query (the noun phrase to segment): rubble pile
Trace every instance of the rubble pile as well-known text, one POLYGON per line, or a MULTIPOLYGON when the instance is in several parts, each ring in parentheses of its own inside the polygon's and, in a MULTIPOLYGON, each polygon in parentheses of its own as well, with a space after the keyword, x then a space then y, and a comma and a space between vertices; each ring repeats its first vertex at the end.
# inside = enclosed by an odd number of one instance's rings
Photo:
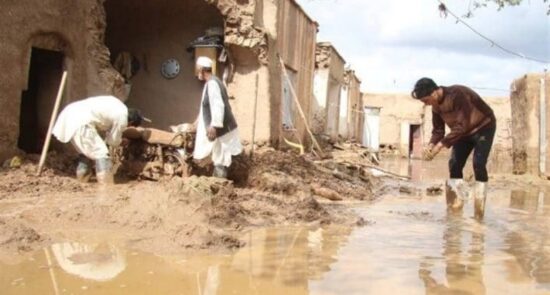
POLYGON ((55 154, 51 154, 42 177, 35 177, 37 159, 30 157, 24 158, 20 168, 3 168, 0 172, 0 185, 3 193, 0 202, 9 200, 10 206, 0 207, 0 218, 12 227, 22 228, 23 238, 14 238, 11 230, 0 232, 0 257, 13 251, 30 251, 47 242, 62 240, 70 233, 104 231, 131 238, 131 247, 154 253, 172 253, 192 249, 232 249, 243 245, 239 238, 241 232, 254 227, 271 226, 336 223, 355 225, 358 219, 352 212, 340 206, 330 206, 334 202, 350 200, 367 200, 372 198, 372 182, 335 158, 316 162, 308 156, 264 148, 251 157, 236 158, 234 169, 246 171, 235 181, 202 176, 162 178, 158 181, 131 180, 112 186, 102 187, 95 183, 83 184, 74 179, 72 173, 75 163, 66 157, 55 154))

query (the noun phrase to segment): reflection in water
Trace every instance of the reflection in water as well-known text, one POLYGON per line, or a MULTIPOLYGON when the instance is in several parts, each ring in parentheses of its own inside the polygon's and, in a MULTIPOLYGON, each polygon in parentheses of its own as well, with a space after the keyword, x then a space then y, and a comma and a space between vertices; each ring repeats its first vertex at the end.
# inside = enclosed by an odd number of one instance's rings
POLYGON ((530 213, 545 214, 549 214, 550 207, 547 205, 550 205, 550 196, 549 201, 545 201, 547 194, 543 191, 535 191, 529 192, 525 191, 513 190, 511 193, 510 208, 512 208, 526 211, 530 213))
POLYGON ((336 261, 337 252, 346 241, 352 230, 350 227, 334 227, 334 226, 314 229, 300 228, 286 228, 264 229, 249 233, 248 240, 250 246, 240 250, 233 257, 230 271, 242 271, 258 277, 265 282, 280 284, 298 290, 302 290, 304 294, 308 294, 310 280, 320 279, 325 273, 331 270, 330 265, 336 261))
MULTIPOLYGON (((550 294, 550 196, 544 193, 515 191, 494 188, 487 197, 490 205, 482 223, 472 219, 472 206, 465 206, 465 214, 447 216, 443 196, 386 196, 374 204, 355 208, 359 215, 370 222, 368 226, 362 227, 280 228, 260 229, 245 233, 242 239, 248 245, 229 255, 198 255, 182 257, 159 257, 143 253, 120 250, 108 244, 85 245, 76 243, 58 244, 36 254, 33 259, 18 265, 0 265, 0 284, 3 294, 216 294, 283 294, 287 295, 330 294, 550 294)), ((430 179, 446 177, 441 171, 427 164, 421 168, 420 178, 430 179), (428 169, 434 176, 427 176, 428 169)))
MULTIPOLYGON (((448 216, 446 223, 446 227, 443 236, 443 255, 445 263, 445 273, 446 283, 443 282, 439 283, 432 277, 430 268, 434 265, 422 260, 420 264, 419 276, 425 284, 426 294, 485 294, 486 291, 483 280, 483 264, 484 258, 485 236, 482 228, 480 224, 474 223, 470 231, 464 231, 465 221, 461 216, 448 216), (469 236, 470 241, 466 242, 469 236)), ((430 260, 426 256, 423 260, 430 260)))
POLYGON ((535 192, 511 191, 510 207, 532 213, 527 220, 518 230, 508 232, 505 237, 506 244, 510 246, 504 250, 513 256, 524 274, 535 280, 538 284, 545 285, 550 289, 550 232, 548 202, 544 202, 546 196, 544 192, 535 192), (539 225, 540 221, 544 223, 539 225))
POLYGON ((227 294, 310 294, 309 285, 312 280, 321 280, 324 274, 331 271, 331 264, 335 262, 339 250, 345 243, 352 230, 350 227, 326 227, 324 228, 284 228, 262 229, 247 233, 244 238, 249 244, 232 255, 215 256, 161 257, 135 252, 129 254, 109 244, 62 243, 40 252, 31 260, 18 265, 1 265, 0 270, 0 286, 7 286, 5 294, 131 294, 196 294, 200 295, 227 294))
POLYGON ((126 268, 126 263, 123 252, 113 245, 107 244, 85 244, 72 242, 70 243, 59 243, 51 246, 51 250, 59 266, 66 272, 80 277, 86 279, 98 281, 107 281, 114 278, 126 268))

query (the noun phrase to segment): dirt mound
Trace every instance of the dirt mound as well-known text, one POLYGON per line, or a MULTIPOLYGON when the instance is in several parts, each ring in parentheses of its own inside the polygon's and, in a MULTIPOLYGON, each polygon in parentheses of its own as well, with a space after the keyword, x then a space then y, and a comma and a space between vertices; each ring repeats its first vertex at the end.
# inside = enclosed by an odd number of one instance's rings
POLYGON ((46 240, 32 228, 29 227, 19 220, 12 220, 0 218, 0 249, 16 251, 29 251, 38 249, 40 244, 46 240))
POLYGON ((2 227, 0 231, 0 250, 10 251, 14 249, 25 251, 36 249, 35 245, 42 245, 44 241, 65 240, 68 233, 107 231, 127 238, 130 247, 154 253, 175 253, 187 249, 229 249, 243 246, 243 242, 238 239, 242 231, 253 227, 270 226, 337 223, 354 225, 357 221, 354 215, 342 208, 323 204, 318 200, 368 199, 372 197, 370 184, 348 171, 326 168, 327 164, 320 165, 302 156, 279 151, 265 150, 251 159, 244 157, 238 158, 236 167, 251 167, 239 173, 239 183, 211 177, 195 176, 183 178, 162 179, 158 182, 144 181, 133 181, 112 186, 101 186, 96 183, 82 184, 75 180, 72 173, 74 163, 69 160, 61 160, 59 155, 52 156, 42 177, 35 177, 36 162, 27 159, 20 168, 0 171, 0 184, 6 204, 18 204, 11 207, 0 207, 0 218, 11 216, 21 222, 2 227), (37 197, 38 202, 29 201, 29 197, 37 197))
POLYGON ((21 157, 22 161, 21 165, 14 168, 4 167, 0 168, 0 200, 6 198, 12 199, 22 197, 39 197, 52 192, 70 192, 77 193, 85 191, 90 186, 76 181, 72 176, 76 167, 75 158, 66 156, 55 152, 51 152, 48 157, 42 173, 40 177, 36 176, 37 166, 39 159, 39 155, 26 155, 21 157))
POLYGON ((300 192, 304 194, 313 194, 327 199, 327 195, 338 196, 333 198, 353 199, 358 200, 368 200, 373 197, 372 188, 373 185, 367 177, 361 177, 360 173, 334 160, 327 160, 317 163, 290 152, 274 151, 274 150, 258 154, 252 162, 248 183, 250 187, 263 191, 292 195, 300 192), (332 194, 327 192, 332 190, 332 194))

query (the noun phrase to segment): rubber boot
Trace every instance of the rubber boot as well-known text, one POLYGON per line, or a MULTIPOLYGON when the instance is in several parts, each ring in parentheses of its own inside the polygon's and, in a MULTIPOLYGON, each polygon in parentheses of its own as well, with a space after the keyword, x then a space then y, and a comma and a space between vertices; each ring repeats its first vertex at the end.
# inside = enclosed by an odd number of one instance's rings
POLYGON ((114 182, 114 176, 112 172, 112 163, 110 159, 111 158, 104 158, 96 160, 96 175, 98 183, 103 184, 113 184, 114 182))
POLYGON ((91 176, 91 171, 89 161, 84 155, 79 155, 76 170, 76 179, 82 182, 88 182, 91 176))
POLYGON ((447 209, 454 212, 458 212, 463 209, 465 196, 464 192, 464 188, 465 184, 463 179, 448 179, 446 185, 446 195, 447 209))
POLYGON ((479 220, 483 219, 484 215, 486 199, 487 195, 487 183, 485 182, 476 182, 474 190, 474 217, 479 220))
POLYGON ((227 167, 226 167, 222 165, 215 165, 214 168, 213 175, 211 176, 215 177, 222 178, 227 178, 227 167))

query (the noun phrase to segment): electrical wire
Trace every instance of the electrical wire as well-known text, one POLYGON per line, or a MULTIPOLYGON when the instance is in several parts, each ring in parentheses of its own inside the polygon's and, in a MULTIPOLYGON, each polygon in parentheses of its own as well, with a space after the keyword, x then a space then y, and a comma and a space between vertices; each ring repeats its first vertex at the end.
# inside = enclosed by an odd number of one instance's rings
POLYGON ((440 9, 446 17, 448 13, 456 19, 456 20, 464 25, 473 32, 482 38, 491 43, 491 47, 496 47, 505 52, 511 55, 535 62, 546 64, 550 64, 550 61, 537 58, 531 57, 525 55, 506 48, 483 34, 477 30, 465 21, 450 10, 449 10, 445 4, 442 0, 437 0, 440 4, 440 9))

